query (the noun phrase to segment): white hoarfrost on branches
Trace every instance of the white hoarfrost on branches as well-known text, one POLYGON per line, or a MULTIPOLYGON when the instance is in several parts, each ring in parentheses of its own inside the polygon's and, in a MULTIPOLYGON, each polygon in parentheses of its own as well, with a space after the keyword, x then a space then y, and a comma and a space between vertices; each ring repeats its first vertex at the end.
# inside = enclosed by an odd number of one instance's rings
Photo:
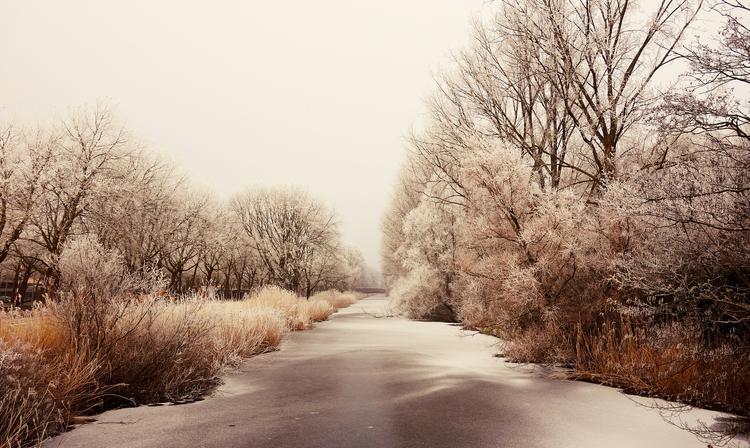
POLYGON ((56 126, 36 131, 5 126, 0 128, 0 276, 13 285, 6 299, 18 306, 56 295, 71 287, 62 281, 61 255, 70 242, 90 238, 118 259, 129 273, 156 272, 165 278, 161 294, 211 291, 213 295, 238 298, 265 285, 281 285, 307 297, 325 289, 349 289, 365 281, 366 264, 358 251, 341 243, 334 212, 297 187, 247 191, 226 204, 206 192, 195 189, 167 163, 142 148, 117 120, 110 107, 103 103, 92 108, 73 111, 56 126))
POLYGON ((352 283, 352 274, 356 273, 357 267, 352 268, 348 263, 360 263, 362 258, 347 256, 346 249, 342 246, 335 216, 323 203, 297 188, 276 188, 272 189, 252 189, 235 197, 232 202, 232 208, 253 248, 257 253, 269 277, 273 283, 307 297, 317 290, 340 287, 352 283))
POLYGON ((750 82, 747 66, 750 8, 746 1, 716 1, 704 9, 700 1, 659 1, 652 4, 614 0, 584 2, 527 0, 497 2, 494 17, 477 25, 471 47, 457 54, 455 71, 442 76, 432 101, 430 123, 410 138, 410 153, 383 220, 383 259, 387 283, 401 311, 415 318, 449 318, 505 339, 507 355, 516 360, 558 362, 574 366, 582 377, 695 404, 715 406, 747 416, 750 371, 747 340, 750 333, 750 130, 747 99, 737 93, 750 82), (727 24, 714 42, 689 42, 689 28, 697 14, 718 14, 727 24), (678 58, 689 61, 689 72, 663 96, 662 69, 678 58))

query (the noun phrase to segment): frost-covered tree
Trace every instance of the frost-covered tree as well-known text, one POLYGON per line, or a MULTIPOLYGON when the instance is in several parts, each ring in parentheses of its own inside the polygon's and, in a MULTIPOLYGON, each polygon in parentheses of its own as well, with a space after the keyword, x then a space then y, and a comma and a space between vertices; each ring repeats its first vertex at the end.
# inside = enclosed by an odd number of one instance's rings
POLYGON ((41 247, 45 252, 33 261, 45 274, 48 292, 56 290, 60 279, 57 261, 69 237, 77 231, 76 227, 87 215, 97 197, 105 197, 120 184, 121 171, 116 170, 118 163, 130 155, 132 150, 124 130, 114 119, 107 105, 99 105, 94 109, 75 112, 61 124, 56 136, 51 159, 55 162, 45 169, 36 207, 29 221, 29 240, 41 247))
POLYGON ((422 193, 423 185, 419 180, 416 166, 419 160, 415 158, 410 158, 402 169, 390 198, 390 201, 384 213, 381 224, 382 235, 381 244, 382 265, 385 285, 389 289, 397 279, 407 273, 401 263, 397 253, 398 249, 405 241, 403 230, 404 221, 407 215, 419 202, 422 193))
POLYGON ((403 241, 395 253, 403 269, 408 272, 404 279, 397 281, 394 285, 392 294, 399 302, 398 306, 410 316, 420 318, 429 317, 454 321, 457 317, 456 304, 454 300, 454 284, 457 279, 457 258, 460 247, 459 223, 458 222, 460 210, 454 205, 441 203, 425 196, 416 207, 409 211, 403 222, 403 241))
POLYGON ((30 135, 9 126, 0 131, 0 265, 8 258, 15 244, 22 236, 38 202, 39 191, 44 187, 44 174, 50 162, 56 142, 54 136, 46 134, 40 131, 30 135))
POLYGON ((200 266, 200 255, 206 241, 210 236, 210 215, 211 205, 210 198, 206 195, 198 193, 186 192, 188 193, 178 198, 171 208, 161 211, 168 214, 169 222, 159 257, 160 266, 168 272, 170 291, 183 292, 187 289, 195 289, 197 273, 200 266))
POLYGON ((91 205, 89 216, 83 223, 84 231, 98 235, 100 242, 110 249, 115 248, 121 253, 128 268, 134 271, 146 266, 158 265, 170 229, 174 222, 169 211, 179 204, 181 192, 190 187, 180 176, 176 175, 172 166, 142 150, 118 162, 117 167, 119 181, 117 188, 111 189, 106 196, 97 196, 91 205))
POLYGON ((656 74, 674 59, 685 32, 700 8, 701 1, 679 0, 661 0, 652 4, 639 6, 636 2, 613 0, 568 2, 564 1, 531 0, 516 4, 512 13, 515 29, 527 37, 551 65, 547 71, 551 86, 559 93, 582 141, 589 150, 586 159, 590 167, 587 171, 596 187, 616 175, 619 145, 629 131, 644 115, 647 106, 653 103, 655 98, 650 88, 656 74))
POLYGON ((623 179, 612 189, 610 203, 631 220, 632 228, 641 230, 632 239, 634 247, 619 267, 618 280, 655 313, 662 315, 675 315, 712 334, 747 334, 750 330, 750 284, 746 272, 750 247, 750 104, 742 92, 750 83, 750 55, 748 22, 750 18, 750 6, 744 1, 717 1, 711 9, 725 20, 718 38, 710 42, 698 41, 682 51, 690 65, 680 84, 668 94, 656 114, 667 143, 655 148, 645 168, 627 179, 623 179))
POLYGON ((232 201, 233 208, 254 249, 258 254, 272 283, 293 291, 308 295, 324 281, 328 282, 339 276, 337 259, 340 251, 339 236, 334 214, 323 203, 297 188, 277 188, 275 189, 254 189, 238 195, 232 201))

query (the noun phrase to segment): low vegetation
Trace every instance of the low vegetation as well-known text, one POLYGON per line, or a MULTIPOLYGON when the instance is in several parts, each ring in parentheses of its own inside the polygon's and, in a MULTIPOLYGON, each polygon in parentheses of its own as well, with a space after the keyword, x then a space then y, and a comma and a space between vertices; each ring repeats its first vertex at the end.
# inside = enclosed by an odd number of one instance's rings
POLYGON ((69 425, 75 417, 114 407, 166 401, 193 400, 217 384, 217 375, 243 358, 277 348, 287 332, 310 328, 353 300, 355 296, 326 290, 349 290, 363 282, 366 269, 361 253, 343 244, 334 211, 322 201, 295 187, 251 188, 223 202, 193 187, 168 164, 145 149, 116 119, 107 104, 79 110, 52 126, 19 127, 0 122, 0 385, 0 448, 32 445, 69 425))
POLYGON ((122 126, 105 103, 77 111, 50 127, 19 127, 0 122, 0 306, 28 307, 33 301, 55 296, 61 284, 60 256, 71 240, 85 235, 94 238, 107 250, 117 250, 129 271, 154 270, 163 278, 163 290, 180 295, 197 293, 235 299, 264 286, 276 285, 305 297, 328 289, 347 290, 366 282, 372 275, 359 251, 343 243, 334 211, 323 201, 296 187, 256 187, 238 192, 225 201, 194 187, 172 167, 145 148, 122 126))
POLYGON ((325 320, 338 308, 355 302, 355 293, 323 292, 308 300, 275 286, 264 287, 240 300, 230 301, 199 294, 174 296, 162 293, 163 282, 157 277, 129 272, 116 252, 104 250, 93 238, 83 238, 68 246, 61 259, 61 287, 59 299, 29 310, 14 309, 0 314, 0 438, 2 447, 33 446, 51 434, 65 429, 77 417, 110 408, 160 402, 193 400, 203 395, 218 383, 218 376, 225 368, 237 365, 243 358, 276 349, 289 331, 308 329, 313 323, 325 320))
POLYGON ((638 321, 622 321, 616 324, 608 323, 593 331, 579 333, 576 342, 576 370, 573 374, 574 378, 603 383, 622 388, 629 393, 663 397, 679 402, 700 406, 722 409, 741 416, 747 412, 748 401, 747 392, 750 388, 750 366, 734 341, 716 341, 708 348, 701 334, 693 328, 677 323, 649 327, 638 321))
POLYGON ((355 303, 366 295, 365 294, 348 292, 342 292, 335 290, 328 290, 317 293, 311 297, 311 301, 325 302, 335 309, 347 307, 355 303))

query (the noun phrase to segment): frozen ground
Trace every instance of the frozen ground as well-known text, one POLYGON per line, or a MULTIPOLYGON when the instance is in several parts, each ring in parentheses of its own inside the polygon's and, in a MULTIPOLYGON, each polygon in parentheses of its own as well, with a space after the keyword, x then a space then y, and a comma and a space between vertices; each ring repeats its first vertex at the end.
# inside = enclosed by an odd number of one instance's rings
MULTIPOLYGON (((111 411, 97 417, 98 422, 82 426, 46 443, 46 447, 252 447, 355 447, 473 447, 572 447, 643 447, 706 447, 707 443, 663 420, 658 413, 614 389, 593 384, 552 379, 523 367, 514 367, 495 357, 494 338, 463 331, 455 326, 376 317, 383 315, 388 300, 374 296, 342 311, 312 331, 293 334, 277 352, 255 357, 226 379, 226 384, 205 401, 179 406, 144 407, 111 411)), ((681 417, 712 424, 719 414, 697 409, 681 417)))

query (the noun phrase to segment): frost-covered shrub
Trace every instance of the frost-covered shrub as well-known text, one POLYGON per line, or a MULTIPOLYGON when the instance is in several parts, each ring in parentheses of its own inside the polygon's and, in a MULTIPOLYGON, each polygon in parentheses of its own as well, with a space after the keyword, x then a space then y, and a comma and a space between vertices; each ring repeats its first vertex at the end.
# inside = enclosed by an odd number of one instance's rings
POLYGON ((665 318, 685 320, 706 330, 706 337, 734 335, 741 338, 750 336, 750 283, 746 272, 750 262, 750 181, 747 171, 750 166, 750 151, 709 151, 697 152, 683 146, 670 164, 657 170, 644 171, 635 176, 612 185, 602 205, 622 222, 627 222, 629 247, 625 255, 615 260, 616 283, 629 300, 648 312, 665 318))
POLYGON ((392 297, 394 310, 414 319, 426 319, 449 320, 453 319, 453 309, 446 303, 440 274, 435 270, 428 267, 413 268, 405 277, 399 278, 392 287, 390 295, 392 297))
POLYGON ((458 230, 459 209, 425 198, 404 218, 402 230, 404 241, 394 254, 400 265, 408 274, 395 282, 392 288, 392 294, 397 300, 396 309, 413 318, 431 318, 441 320, 456 320, 456 314, 454 296, 454 283, 457 278, 457 259, 459 255, 461 235, 458 230))
POLYGON ((221 366, 222 353, 216 350, 206 335, 214 323, 197 313, 198 303, 179 307, 151 292, 161 286, 158 276, 131 272, 126 268, 123 258, 118 251, 104 248, 93 236, 85 235, 68 242, 59 259, 60 289, 57 299, 48 305, 50 312, 65 329, 66 340, 61 349, 65 352, 80 354, 89 362, 99 365, 95 378, 96 388, 101 399, 98 405, 105 408, 114 404, 144 403, 153 401, 181 399, 199 394, 215 383, 216 372, 221 366))
MULTIPOLYGON (((540 189, 534 181, 534 172, 515 153, 501 147, 477 153, 463 162, 463 184, 466 191, 467 202, 461 222, 464 247, 459 258, 461 277, 459 315, 468 326, 486 329, 510 339, 523 337, 527 341, 544 341, 555 359, 572 356, 571 338, 567 336, 581 321, 592 319, 607 296, 605 279, 609 274, 610 260, 615 250, 602 228, 597 212, 572 192, 540 189)), ((532 351, 544 355, 539 348, 532 351)))
POLYGON ((361 296, 353 292, 344 292, 333 290, 328 290, 326 291, 318 292, 310 297, 309 301, 324 301, 330 304, 334 309, 345 308, 357 302, 361 296))
POLYGON ((71 346, 90 351, 92 356, 111 351, 119 337, 114 333, 117 328, 128 334, 128 329, 122 325, 136 325, 151 313, 150 305, 140 300, 142 295, 159 286, 158 281, 127 271, 121 254, 117 251, 104 248, 93 236, 87 235, 72 240, 67 243, 59 259, 60 281, 59 297, 52 305, 52 311, 67 328, 71 346))

